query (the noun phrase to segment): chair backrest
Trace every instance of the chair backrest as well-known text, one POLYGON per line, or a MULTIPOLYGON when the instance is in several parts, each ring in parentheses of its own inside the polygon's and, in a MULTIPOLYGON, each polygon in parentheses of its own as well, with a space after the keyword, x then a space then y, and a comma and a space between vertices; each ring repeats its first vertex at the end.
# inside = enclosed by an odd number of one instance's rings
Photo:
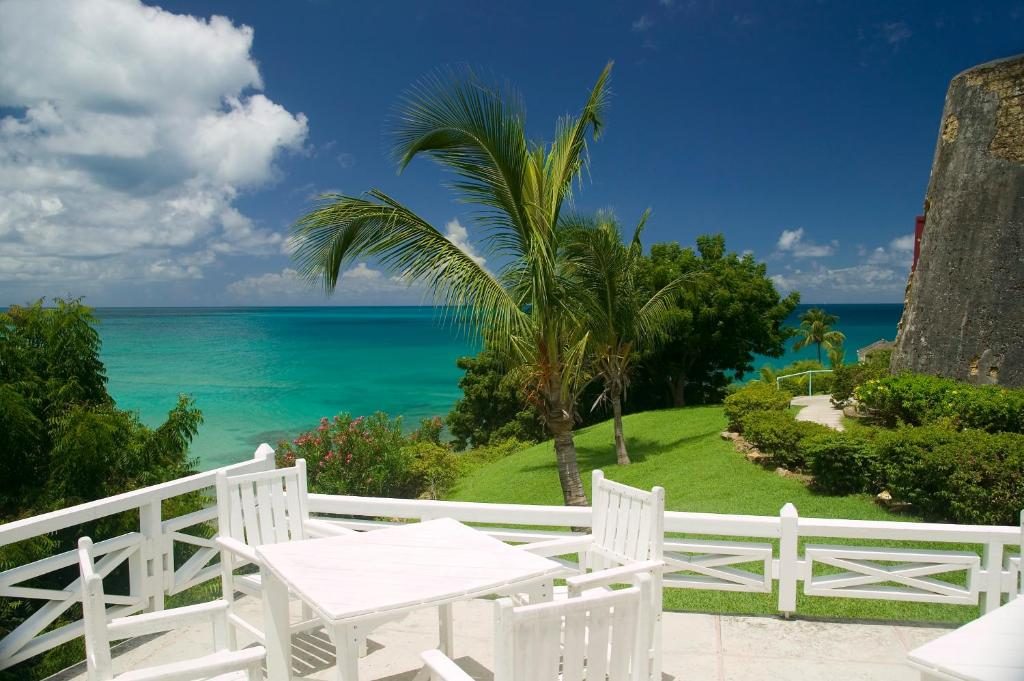
POLYGON ((635 587, 515 608, 511 599, 499 599, 496 614, 495 681, 646 681, 648 672, 649 628, 641 625, 649 616, 651 583, 648 575, 639 575, 635 587))
POLYGON ((649 492, 604 479, 603 471, 594 470, 592 480, 593 513, 592 528, 594 543, 589 552, 587 569, 598 570, 639 561, 663 559, 664 491, 663 487, 655 487, 649 492))
POLYGON ((81 537, 78 544, 78 553, 81 576, 83 617, 88 681, 108 681, 113 678, 113 673, 107 622, 106 603, 102 578, 96 571, 93 553, 93 543, 89 537, 81 537))
POLYGON ((222 470, 217 477, 217 498, 219 522, 219 532, 251 546, 305 539, 304 523, 308 518, 306 469, 304 460, 298 459, 294 467, 241 475, 229 476, 222 470))

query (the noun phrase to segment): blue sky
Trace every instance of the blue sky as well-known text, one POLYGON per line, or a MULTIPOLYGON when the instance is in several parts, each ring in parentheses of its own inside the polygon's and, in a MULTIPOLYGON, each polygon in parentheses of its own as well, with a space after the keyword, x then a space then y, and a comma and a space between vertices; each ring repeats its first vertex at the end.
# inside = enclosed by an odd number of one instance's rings
POLYGON ((158 8, 132 0, 0 0, 0 302, 21 302, 45 295, 83 295, 93 305, 363 304, 421 302, 422 292, 407 289, 370 261, 355 266, 332 299, 305 289, 293 275, 283 238, 312 195, 333 189, 355 194, 376 186, 398 197, 481 258, 488 257, 468 214, 443 187, 442 173, 423 161, 397 176, 389 155, 388 121, 404 89, 435 68, 464 63, 515 85, 525 97, 530 135, 548 139, 557 116, 578 109, 605 61, 615 60, 606 135, 592 147, 592 174, 576 197, 580 209, 612 208, 625 224, 653 208, 645 240, 690 243, 702 232, 724 232, 729 247, 765 260, 780 289, 798 289, 805 302, 899 302, 905 285, 915 215, 920 214, 947 84, 956 73, 975 64, 1024 51, 1024 0, 980 3, 661 0, 575 3, 253 2, 163 2, 158 8))

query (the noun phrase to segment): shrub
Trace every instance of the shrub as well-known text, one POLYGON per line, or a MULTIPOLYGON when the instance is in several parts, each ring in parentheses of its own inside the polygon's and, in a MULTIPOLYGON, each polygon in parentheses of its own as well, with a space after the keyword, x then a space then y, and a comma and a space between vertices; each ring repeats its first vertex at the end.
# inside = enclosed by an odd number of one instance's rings
POLYGON ((464 462, 470 465, 475 465, 493 462, 519 452, 533 445, 533 442, 521 440, 514 438, 507 438, 487 445, 477 446, 461 455, 464 462))
POLYGON ((906 428, 880 434, 876 443, 879 456, 883 459, 889 488, 894 498, 911 503, 916 511, 928 519, 977 524, 1018 524, 1020 511, 1024 506, 1024 435, 1012 433, 991 434, 975 430, 956 432, 938 427, 906 428))
POLYGON ((957 439, 957 433, 951 429, 939 426, 911 427, 907 426, 892 430, 881 430, 874 439, 879 465, 881 484, 896 500, 912 504, 918 512, 929 518, 946 518, 945 503, 940 499, 939 494, 945 483, 948 471, 937 467, 930 454, 936 449, 957 439))
POLYGON ((727 419, 729 429, 735 432, 743 432, 742 420, 746 415, 758 411, 780 411, 788 409, 792 398, 791 394, 764 383, 755 381, 750 383, 727 397, 724 402, 724 412, 727 419))
MULTIPOLYGON (((833 379, 831 373, 815 373, 812 380, 809 374, 782 379, 778 384, 781 388, 795 395, 806 395, 811 387, 814 394, 830 393, 832 387, 833 379)), ((822 370, 827 368, 821 362, 811 359, 794 361, 778 370, 770 366, 765 366, 760 369, 760 381, 775 387, 777 378, 788 375, 813 370, 822 370)))
POLYGON ((432 441, 419 441, 407 447, 412 455, 412 472, 416 477, 416 484, 420 498, 437 499, 443 498, 454 486, 460 477, 462 466, 461 458, 448 447, 432 441))
POLYGON ((814 485, 824 493, 841 495, 864 492, 879 492, 877 456, 870 437, 872 433, 868 428, 849 432, 833 431, 805 438, 801 443, 802 452, 814 477, 814 485))
POLYGON ((820 424, 803 421, 797 421, 789 411, 777 411, 758 411, 747 414, 742 420, 744 437, 761 451, 771 456, 774 463, 791 470, 804 470, 807 466, 800 444, 805 438, 815 435, 830 432, 829 428, 820 424))
POLYGON ((919 425, 947 422, 956 429, 978 429, 990 432, 1024 432, 1024 389, 1013 390, 994 385, 976 386, 950 379, 918 374, 902 374, 898 376, 870 380, 854 389, 857 399, 882 423, 888 426, 900 424, 919 425))
POLYGON ((891 355, 891 350, 879 350, 868 354, 864 361, 856 364, 839 366, 834 368, 832 376, 832 401, 835 406, 840 407, 845 405, 852 397, 856 388, 870 380, 889 376, 889 366, 891 355))
POLYGON ((412 498, 418 496, 415 451, 403 434, 401 417, 390 419, 385 413, 379 412, 369 417, 352 418, 349 414, 338 415, 332 420, 325 417, 314 431, 303 433, 292 442, 281 442, 277 454, 278 466, 292 466, 297 458, 305 458, 307 465, 310 491, 315 493, 412 498))

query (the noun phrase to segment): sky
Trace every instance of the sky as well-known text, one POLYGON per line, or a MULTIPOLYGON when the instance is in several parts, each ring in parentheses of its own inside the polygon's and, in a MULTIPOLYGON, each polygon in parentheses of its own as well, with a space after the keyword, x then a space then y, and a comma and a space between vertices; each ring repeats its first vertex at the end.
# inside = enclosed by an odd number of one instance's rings
POLYGON ((346 270, 334 296, 310 288, 296 276, 287 243, 289 227, 323 191, 356 194, 379 187, 407 204, 489 268, 501 269, 467 209, 445 187, 445 174, 423 159, 398 174, 391 156, 391 122, 403 92, 438 69, 466 65, 523 94, 530 137, 549 141, 558 116, 578 111, 605 62, 615 61, 605 134, 591 146, 591 171, 575 195, 578 210, 611 209, 626 226, 652 208, 644 241, 692 243, 702 233, 723 232, 730 250, 754 253, 782 291, 799 290, 805 303, 901 302, 911 259, 914 217, 921 213, 947 84, 960 70, 1024 51, 1024 0, 973 2, 642 0, 631 2, 343 2, 339 0, 164 2, 158 5, 131 0, 0 0, 0 303, 23 303, 44 296, 83 296, 93 306, 316 305, 418 304, 428 299, 369 259, 346 270))

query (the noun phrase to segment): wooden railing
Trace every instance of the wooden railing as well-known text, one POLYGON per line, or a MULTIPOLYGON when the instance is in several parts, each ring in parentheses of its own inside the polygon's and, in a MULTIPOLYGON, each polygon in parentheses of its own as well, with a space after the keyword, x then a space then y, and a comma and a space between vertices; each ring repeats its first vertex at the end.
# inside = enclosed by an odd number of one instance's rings
MULTIPOLYGON (((165 595, 172 595, 219 576, 219 566, 210 562, 218 555, 210 540, 184 532, 189 528, 216 523, 215 499, 212 491, 218 470, 212 470, 172 481, 1 525, 0 530, 0 547, 42 536, 122 513, 138 512, 138 530, 95 543, 97 570, 104 577, 127 562, 128 594, 108 594, 109 612, 112 617, 140 611, 163 609, 165 595), (162 519, 162 502, 178 496, 208 491, 209 506, 193 513, 168 519, 162 519), (174 565, 175 543, 183 543, 196 547, 181 565, 174 565)), ((71 546, 63 552, 0 572, 0 599, 39 601, 42 605, 0 640, 0 671, 83 635, 82 623, 78 619, 61 623, 61 618, 81 600, 81 586, 76 577, 61 589, 28 587, 25 583, 55 573, 65 572, 77 563, 77 553, 71 546)), ((275 466, 272 447, 261 445, 252 459, 226 468, 231 474, 271 469, 275 466)))
MULTIPOLYGON (((796 613, 799 588, 809 597, 865 598, 981 607, 986 613, 1019 592, 1021 528, 879 521, 801 518, 789 503, 775 516, 666 512, 665 521, 666 588, 745 592, 771 594, 777 589, 777 611, 786 615, 796 613), (920 542, 949 547, 929 550, 876 546, 883 542, 920 542), (833 546, 829 539, 852 543, 833 546), (949 580, 954 572, 964 577, 949 580)), ((163 608, 165 597, 218 577, 217 551, 207 537, 216 523, 215 495, 212 490, 218 469, 177 480, 0 526, 0 547, 124 512, 138 512, 138 530, 96 543, 97 569, 104 575, 127 563, 129 589, 126 595, 108 595, 110 616, 163 608), (161 505, 166 499, 208 490, 208 507, 181 517, 161 518, 161 505), (176 566, 175 544, 190 544, 193 553, 176 566), (191 535, 185 530, 202 526, 207 532, 191 535)), ((551 538, 591 524, 590 508, 372 498, 312 494, 308 505, 313 514, 358 530, 371 530, 398 523, 448 517, 476 525, 493 536, 515 543, 551 538)), ((0 670, 82 635, 81 621, 67 621, 67 613, 82 598, 77 578, 60 589, 29 587, 25 583, 51 573, 70 570, 76 559, 70 550, 0 572, 0 599, 34 600, 42 603, 34 613, 0 640, 0 670)), ((251 460, 225 468, 231 475, 266 470, 274 467, 273 449, 262 444, 251 460)))

